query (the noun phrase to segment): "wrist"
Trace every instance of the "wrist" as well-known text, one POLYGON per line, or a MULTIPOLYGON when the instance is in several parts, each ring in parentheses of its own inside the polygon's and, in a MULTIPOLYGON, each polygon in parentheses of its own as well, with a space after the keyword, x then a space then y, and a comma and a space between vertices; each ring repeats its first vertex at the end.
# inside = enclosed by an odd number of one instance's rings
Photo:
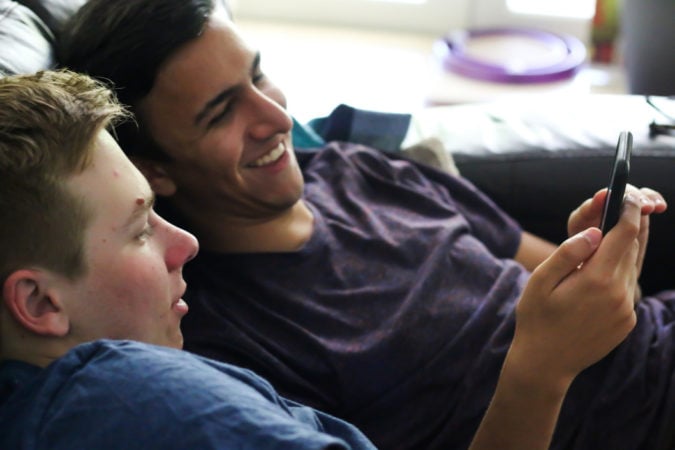
POLYGON ((504 362, 498 383, 491 402, 471 445, 471 450, 478 450, 499 448, 503 450, 542 449, 549 448, 564 398, 574 377, 562 376, 540 365, 538 369, 534 358, 528 358, 526 353, 520 354, 519 349, 512 346, 504 362))
POLYGON ((577 374, 562 371, 553 364, 539 361, 526 351, 521 350, 513 344, 507 354, 502 369, 500 380, 506 382, 521 395, 536 396, 542 400, 547 399, 554 400, 563 398, 577 374))

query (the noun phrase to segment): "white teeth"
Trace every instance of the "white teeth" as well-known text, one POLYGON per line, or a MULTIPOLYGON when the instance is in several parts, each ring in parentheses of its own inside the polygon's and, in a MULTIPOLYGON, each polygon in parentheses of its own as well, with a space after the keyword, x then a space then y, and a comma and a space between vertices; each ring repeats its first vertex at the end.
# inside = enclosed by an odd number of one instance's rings
POLYGON ((250 166, 259 167, 271 163, 277 160, 284 154, 285 150, 285 146, 281 142, 277 147, 265 155, 253 162, 250 166))

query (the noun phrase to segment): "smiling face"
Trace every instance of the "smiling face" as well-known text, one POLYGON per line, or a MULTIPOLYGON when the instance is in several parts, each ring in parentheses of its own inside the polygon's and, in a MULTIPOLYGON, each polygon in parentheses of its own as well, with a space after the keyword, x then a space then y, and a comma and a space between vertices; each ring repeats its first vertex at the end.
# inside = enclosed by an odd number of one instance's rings
POLYGON ((178 348, 182 347, 183 338, 179 327, 181 318, 187 313, 187 306, 181 298, 186 288, 182 275, 183 264, 196 254, 198 246, 194 237, 165 221, 152 210, 153 195, 146 180, 127 158, 107 132, 101 130, 95 140, 91 164, 81 173, 70 178, 65 185, 83 198, 92 218, 85 232, 85 275, 73 281, 64 279, 64 305, 69 321, 69 339, 76 343, 84 342, 99 338, 130 339, 178 348))
POLYGON ((173 195, 172 201, 187 216, 195 217, 206 211, 235 220, 264 220, 288 209, 301 199, 303 180, 294 155, 290 135, 292 121, 285 109, 285 99, 281 91, 268 80, 261 71, 259 54, 246 46, 223 11, 216 10, 202 35, 180 48, 163 65, 148 96, 141 101, 137 109, 140 120, 152 137, 173 161, 161 165, 171 182, 167 189, 153 183, 153 187, 159 195, 173 195))

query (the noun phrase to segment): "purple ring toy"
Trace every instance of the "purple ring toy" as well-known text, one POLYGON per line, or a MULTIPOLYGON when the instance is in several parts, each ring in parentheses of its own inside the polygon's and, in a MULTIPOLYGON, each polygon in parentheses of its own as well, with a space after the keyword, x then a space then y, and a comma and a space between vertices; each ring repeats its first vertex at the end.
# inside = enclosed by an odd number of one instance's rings
POLYGON ((586 58, 586 49, 583 43, 575 37, 556 34, 539 30, 523 28, 486 28, 468 30, 452 33, 441 39, 438 46, 443 65, 447 69, 467 77, 503 83, 533 83, 557 81, 573 77, 580 69, 586 58), (495 36, 522 36, 550 46, 556 45, 565 47, 565 54, 560 60, 550 63, 514 69, 503 65, 486 62, 467 54, 466 47, 468 40, 495 36))

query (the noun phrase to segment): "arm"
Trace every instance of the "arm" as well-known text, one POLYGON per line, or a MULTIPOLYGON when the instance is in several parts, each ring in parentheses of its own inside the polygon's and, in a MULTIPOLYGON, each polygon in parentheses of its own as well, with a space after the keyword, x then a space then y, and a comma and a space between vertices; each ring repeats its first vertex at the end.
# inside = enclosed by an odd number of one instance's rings
POLYGON ((532 271, 555 251, 556 246, 552 243, 528 232, 523 231, 521 235, 521 241, 514 259, 525 267, 527 270, 532 271))
POLYGON ((641 206, 637 197, 632 195, 627 197, 620 222, 603 240, 598 228, 591 228, 567 240, 543 263, 535 270, 517 306, 515 335, 504 363, 493 399, 472 443, 471 449, 545 449, 549 446, 562 403, 569 387, 578 373, 603 357, 624 339, 634 326, 636 319, 633 307, 633 292, 636 284, 641 218, 641 206))

